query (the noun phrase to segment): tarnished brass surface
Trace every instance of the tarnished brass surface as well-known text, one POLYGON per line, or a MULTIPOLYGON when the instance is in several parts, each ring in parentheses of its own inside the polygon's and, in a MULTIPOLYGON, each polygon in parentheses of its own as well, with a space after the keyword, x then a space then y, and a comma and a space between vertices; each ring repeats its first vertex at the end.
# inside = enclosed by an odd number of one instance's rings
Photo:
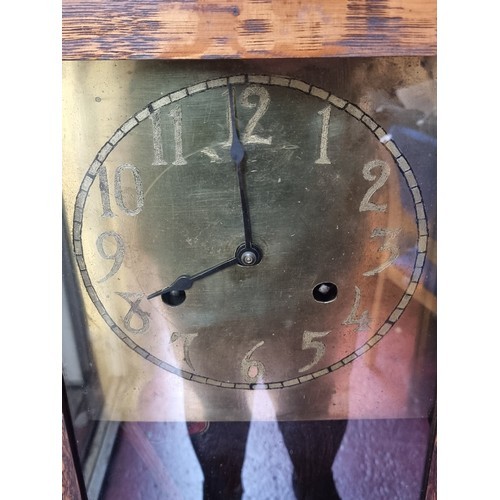
POLYGON ((434 58, 383 58, 350 60, 218 61, 179 62, 124 61, 64 62, 64 101, 63 188, 64 208, 88 325, 88 341, 105 398, 104 420, 217 420, 411 417, 427 415, 434 397, 435 275, 435 89, 434 58), (233 257, 244 236, 238 180, 230 153, 231 135, 227 81, 233 84, 238 132, 245 149, 244 171, 254 243, 262 250, 262 261, 254 267, 235 265, 193 283, 182 304, 174 307, 146 296, 170 284, 181 275, 193 275, 233 257), (318 301, 312 291, 322 283, 335 284, 335 300, 318 301))

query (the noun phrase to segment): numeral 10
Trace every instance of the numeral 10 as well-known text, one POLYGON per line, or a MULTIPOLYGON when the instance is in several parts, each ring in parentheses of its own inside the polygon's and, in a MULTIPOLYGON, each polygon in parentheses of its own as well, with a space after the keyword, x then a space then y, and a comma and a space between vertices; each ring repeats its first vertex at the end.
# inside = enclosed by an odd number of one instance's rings
MULTIPOLYGON (((119 208, 126 214, 130 216, 134 216, 138 214, 142 211, 144 204, 144 194, 142 181, 138 169, 134 165, 128 164, 122 164, 116 169, 114 177, 114 195, 115 201, 119 208), (127 171, 131 172, 133 176, 135 187, 135 207, 130 207, 126 206, 123 196, 122 183, 122 175, 127 171)), ((111 209, 110 192, 107 169, 103 164, 99 169, 99 185, 103 210, 102 217, 112 217, 115 215, 111 209)))

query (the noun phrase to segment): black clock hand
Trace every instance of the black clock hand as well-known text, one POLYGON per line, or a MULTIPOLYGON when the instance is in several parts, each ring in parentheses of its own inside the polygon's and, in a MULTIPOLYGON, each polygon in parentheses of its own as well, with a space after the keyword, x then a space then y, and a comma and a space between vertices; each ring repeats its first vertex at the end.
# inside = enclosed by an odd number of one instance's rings
POLYGON ((155 292, 147 296, 148 300, 163 294, 175 291, 184 291, 191 288, 194 282, 211 275, 226 268, 238 263, 238 259, 234 257, 232 258, 212 267, 198 273, 192 276, 184 275, 179 276, 171 285, 155 292))
POLYGON ((236 124, 232 86, 228 85, 230 112, 230 118, 232 130, 232 141, 230 149, 230 155, 235 164, 238 178, 244 228, 244 232, 245 242, 237 248, 236 253, 234 257, 217 265, 191 276, 187 275, 181 275, 169 286, 155 292, 147 296, 148 300, 161 295, 168 294, 171 292, 182 292, 191 288, 194 282, 211 275, 235 264, 239 264, 245 266, 253 266, 260 262, 262 255, 260 249, 252 244, 251 226, 249 210, 242 165, 245 154, 243 146, 238 135, 236 124))
POLYGON ((234 106, 232 86, 228 85, 230 112, 230 117, 232 129, 232 141, 230 149, 230 155, 236 166, 240 195, 243 219, 245 240, 245 249, 253 249, 252 241, 250 215, 242 166, 245 153, 237 132, 235 112, 234 106))

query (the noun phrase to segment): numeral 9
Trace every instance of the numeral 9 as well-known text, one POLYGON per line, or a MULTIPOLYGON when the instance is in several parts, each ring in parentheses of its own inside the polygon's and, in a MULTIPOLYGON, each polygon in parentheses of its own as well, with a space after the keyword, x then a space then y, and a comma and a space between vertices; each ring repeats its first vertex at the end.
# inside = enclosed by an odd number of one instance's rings
POLYGON ((96 246, 100 256, 105 259, 114 260, 112 267, 108 274, 99 280, 97 281, 100 283, 104 282, 117 273, 123 263, 125 251, 124 248, 124 243, 122 237, 117 233, 113 231, 108 231, 99 235, 96 242, 96 246), (116 246, 114 253, 107 254, 104 244, 104 240, 108 238, 114 239, 116 246))

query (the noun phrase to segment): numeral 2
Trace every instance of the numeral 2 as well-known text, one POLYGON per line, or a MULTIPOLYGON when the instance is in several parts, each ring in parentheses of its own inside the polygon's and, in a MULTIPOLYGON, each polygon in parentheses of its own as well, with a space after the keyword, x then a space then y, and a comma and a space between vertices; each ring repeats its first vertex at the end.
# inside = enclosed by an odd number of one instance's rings
POLYGON ((377 180, 367 191, 360 204, 359 211, 370 211, 385 212, 387 209, 387 204, 376 204, 370 201, 375 192, 383 186, 387 180, 390 174, 390 168, 388 164, 381 160, 374 160, 367 163, 363 168, 363 177, 369 181, 377 180), (378 168, 382 169, 378 178, 372 174, 372 170, 378 168))

